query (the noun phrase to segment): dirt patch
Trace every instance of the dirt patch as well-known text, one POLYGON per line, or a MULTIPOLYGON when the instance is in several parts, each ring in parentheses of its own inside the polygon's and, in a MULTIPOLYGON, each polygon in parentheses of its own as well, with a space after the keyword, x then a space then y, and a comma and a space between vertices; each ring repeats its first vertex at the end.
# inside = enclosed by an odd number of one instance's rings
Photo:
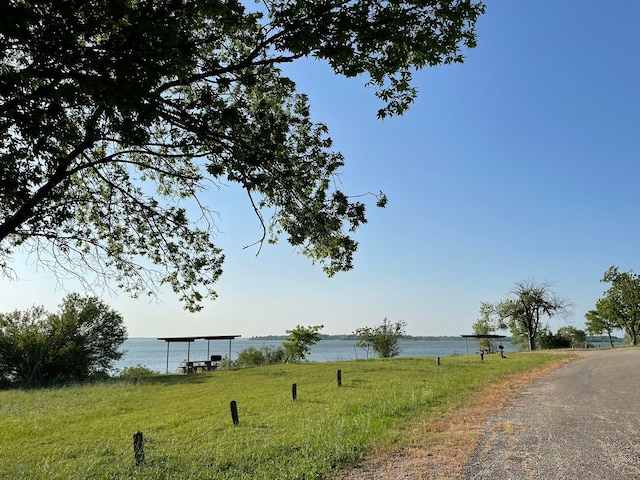
POLYGON ((344 471, 334 478, 341 480, 382 480, 389 479, 398 480, 405 479, 428 480, 453 480, 461 477, 467 459, 475 449, 482 435, 488 415, 499 412, 518 391, 576 357, 570 357, 554 361, 533 370, 508 377, 502 382, 483 389, 472 396, 463 407, 451 413, 438 418, 416 423, 409 430, 409 437, 416 439, 413 443, 395 450, 377 450, 356 467, 344 471))

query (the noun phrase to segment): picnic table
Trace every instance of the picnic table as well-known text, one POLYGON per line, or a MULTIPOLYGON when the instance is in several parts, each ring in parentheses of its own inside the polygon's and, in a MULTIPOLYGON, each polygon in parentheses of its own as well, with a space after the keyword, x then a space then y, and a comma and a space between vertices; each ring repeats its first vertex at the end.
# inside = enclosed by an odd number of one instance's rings
POLYGON ((202 339, 207 340, 207 356, 209 356, 211 340, 229 340, 228 358, 231 359, 231 341, 236 338, 240 337, 240 335, 219 335, 217 336, 180 337, 162 337, 157 339, 167 342, 167 348, 166 373, 169 374, 169 351, 171 343, 187 343, 187 359, 180 364, 179 369, 182 373, 195 373, 198 371, 209 371, 217 369, 222 358, 220 355, 212 355, 209 360, 191 361, 190 356, 190 349, 191 345, 194 341, 202 339))
POLYGON ((205 360, 185 361, 180 364, 179 368, 180 372, 188 374, 201 372, 214 371, 218 368, 219 363, 222 358, 220 355, 212 355, 210 360, 205 360))

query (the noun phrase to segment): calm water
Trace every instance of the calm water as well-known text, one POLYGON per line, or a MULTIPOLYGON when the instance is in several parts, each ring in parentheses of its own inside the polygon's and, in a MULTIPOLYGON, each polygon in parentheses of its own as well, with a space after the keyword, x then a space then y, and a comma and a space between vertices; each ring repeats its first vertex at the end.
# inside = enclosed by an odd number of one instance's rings
MULTIPOLYGON (((123 348, 126 352, 125 357, 114 365, 118 370, 128 366, 143 365, 153 370, 165 372, 167 368, 167 343, 153 338, 130 338, 124 343, 123 348)), ((478 342, 474 340, 454 339, 437 340, 402 340, 400 344, 402 357, 444 356, 472 354, 478 350, 478 342)), ((366 351, 355 347, 355 340, 322 340, 317 344, 311 347, 311 352, 306 359, 310 361, 322 362, 333 361, 342 361, 366 358, 366 351)), ((264 345, 279 346, 282 340, 259 340, 238 338, 231 342, 231 358, 235 360, 239 351, 252 346, 259 349, 264 345)), ((178 364, 187 358, 187 343, 170 343, 168 362, 168 372, 173 373, 178 372, 178 364)), ((197 340, 191 344, 189 355, 190 360, 203 360, 207 358, 207 340, 197 340)), ((209 355, 215 355, 229 356, 229 341, 221 340, 210 341, 209 350, 209 355)), ((514 351, 518 349, 507 341, 503 344, 506 352, 514 351)), ((374 356, 370 351, 370 357, 374 356)))

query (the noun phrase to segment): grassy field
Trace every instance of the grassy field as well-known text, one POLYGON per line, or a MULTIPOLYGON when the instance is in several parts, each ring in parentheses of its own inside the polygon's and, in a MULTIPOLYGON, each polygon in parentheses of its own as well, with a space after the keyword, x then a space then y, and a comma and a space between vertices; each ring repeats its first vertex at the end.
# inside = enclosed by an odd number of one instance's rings
POLYGON ((342 467, 355 463, 374 447, 403 444, 411 441, 409 427, 415 422, 437 417, 458 408, 473 392, 506 376, 534 368, 559 357, 555 355, 510 354, 506 360, 491 354, 482 361, 476 356, 443 357, 439 367, 435 358, 397 359, 280 365, 236 371, 221 371, 187 376, 165 375, 137 380, 116 379, 104 383, 38 390, 15 389, 0 391, 0 479, 107 479, 121 478, 156 479, 319 479, 342 467), (135 467, 132 435, 138 431, 143 432, 145 461, 140 467, 135 467), (237 402, 239 425, 233 426, 230 410, 231 400, 237 402), (342 387, 337 387, 336 374, 339 368, 342 373, 342 387), (292 386, 297 385, 297 401, 292 400, 292 386))

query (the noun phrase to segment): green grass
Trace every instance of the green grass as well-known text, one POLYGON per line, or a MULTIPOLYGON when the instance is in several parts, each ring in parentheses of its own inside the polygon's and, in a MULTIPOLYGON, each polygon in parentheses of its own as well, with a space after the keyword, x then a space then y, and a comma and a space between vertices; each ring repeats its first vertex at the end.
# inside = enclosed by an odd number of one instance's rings
POLYGON ((475 356, 444 357, 439 368, 434 358, 376 360, 272 366, 238 371, 223 371, 186 376, 168 375, 136 381, 115 380, 105 383, 39 390, 0 390, 0 479, 111 479, 116 478, 163 479, 321 479, 337 469, 356 462, 374 446, 401 444, 411 422, 435 417, 460 406, 469 395, 483 386, 503 380, 505 375, 529 369, 558 357, 554 355, 510 354, 506 360, 492 354, 481 361, 475 356), (132 435, 137 431, 144 432, 145 464, 139 467, 134 466, 132 435), (238 402, 239 426, 232 425, 229 405, 231 400, 238 402), (336 378, 337 369, 342 369, 343 386, 338 388, 336 378), (292 383, 297 383, 297 401, 291 401, 292 383))

